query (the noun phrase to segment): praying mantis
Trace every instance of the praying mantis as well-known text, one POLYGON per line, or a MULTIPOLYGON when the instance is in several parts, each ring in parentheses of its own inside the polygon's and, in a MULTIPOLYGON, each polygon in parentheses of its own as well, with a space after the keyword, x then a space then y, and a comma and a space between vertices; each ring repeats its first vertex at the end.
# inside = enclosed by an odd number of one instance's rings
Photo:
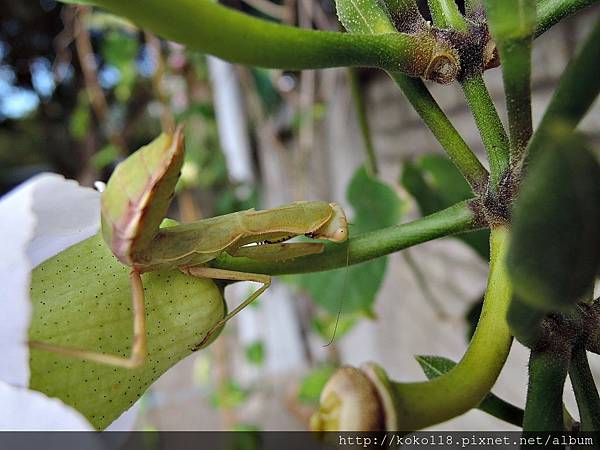
POLYGON ((136 368, 143 364, 147 356, 146 321, 144 291, 141 273, 178 269, 185 274, 194 277, 235 281, 253 281, 263 284, 212 327, 194 348, 200 348, 229 320, 261 295, 272 283, 269 275, 240 272, 209 267, 207 263, 224 253, 263 261, 284 260, 322 252, 325 245, 321 242, 286 243, 289 239, 303 235, 313 239, 321 239, 339 243, 348 239, 348 226, 344 211, 338 204, 321 201, 299 201, 273 209, 258 211, 253 209, 201 220, 191 223, 161 227, 175 192, 175 186, 180 176, 184 158, 184 142, 183 127, 179 126, 174 131, 164 133, 149 144, 139 149, 116 167, 101 196, 101 229, 104 240, 114 255, 122 264, 131 267, 130 280, 133 317, 133 338, 129 358, 30 340, 31 347, 68 356, 125 368, 136 368))

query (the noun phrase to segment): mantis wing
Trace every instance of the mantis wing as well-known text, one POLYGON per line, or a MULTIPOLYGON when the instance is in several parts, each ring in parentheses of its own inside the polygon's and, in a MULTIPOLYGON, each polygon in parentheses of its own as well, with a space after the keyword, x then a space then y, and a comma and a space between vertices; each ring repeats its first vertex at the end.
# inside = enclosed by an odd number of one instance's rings
POLYGON ((147 247, 158 232, 160 224, 165 215, 170 204, 183 162, 184 151, 182 127, 178 127, 174 133, 163 133, 151 143, 141 148, 116 167, 101 197, 101 212, 102 232, 104 239, 115 255, 122 263, 130 266, 134 264, 135 254, 147 247))

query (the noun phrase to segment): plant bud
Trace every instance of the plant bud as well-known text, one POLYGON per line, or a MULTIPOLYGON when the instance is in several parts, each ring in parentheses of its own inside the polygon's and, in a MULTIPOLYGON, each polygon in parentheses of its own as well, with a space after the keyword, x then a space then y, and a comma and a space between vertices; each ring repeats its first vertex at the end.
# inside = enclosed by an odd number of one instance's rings
POLYGON ((376 363, 370 362, 361 365, 361 369, 373 384, 378 394, 384 413, 384 429, 387 431, 394 431, 399 429, 399 420, 395 405, 391 383, 384 369, 376 363))
POLYGON ((378 431, 384 429, 384 410, 375 386, 363 371, 353 367, 345 366, 337 370, 329 380, 321 393, 319 410, 311 418, 310 425, 311 431, 378 431))

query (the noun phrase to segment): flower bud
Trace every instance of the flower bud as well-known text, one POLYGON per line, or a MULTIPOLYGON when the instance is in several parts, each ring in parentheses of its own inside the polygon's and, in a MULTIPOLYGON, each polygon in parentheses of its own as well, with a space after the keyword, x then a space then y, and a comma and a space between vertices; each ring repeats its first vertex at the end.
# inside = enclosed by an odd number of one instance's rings
POLYGON ((391 383, 384 369, 376 363, 369 362, 361 365, 362 372, 369 378, 376 390, 382 406, 384 414, 384 429, 387 431, 395 431, 399 429, 399 420, 395 404, 391 383))
POLYGON ((375 386, 362 370, 352 367, 347 366, 339 368, 326 384, 321 394, 319 410, 311 417, 310 426, 312 431, 376 431, 384 429, 384 410, 375 386))

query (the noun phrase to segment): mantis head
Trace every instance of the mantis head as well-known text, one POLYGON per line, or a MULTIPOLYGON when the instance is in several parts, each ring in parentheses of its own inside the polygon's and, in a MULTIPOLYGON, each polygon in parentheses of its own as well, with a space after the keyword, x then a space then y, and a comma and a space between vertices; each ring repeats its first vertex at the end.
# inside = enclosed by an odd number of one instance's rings
POLYGON ((336 203, 329 203, 332 213, 328 221, 325 223, 318 229, 310 233, 310 237, 317 239, 324 239, 339 243, 348 240, 348 226, 346 217, 344 211, 340 205, 336 203))
POLYGON ((184 156, 183 127, 179 126, 174 132, 164 133, 147 145, 139 149, 118 165, 108 182, 101 198, 101 221, 103 238, 117 258, 125 265, 133 265, 135 261, 135 254, 147 247, 158 232, 160 224, 165 216, 174 194, 175 186, 179 178, 184 156))

